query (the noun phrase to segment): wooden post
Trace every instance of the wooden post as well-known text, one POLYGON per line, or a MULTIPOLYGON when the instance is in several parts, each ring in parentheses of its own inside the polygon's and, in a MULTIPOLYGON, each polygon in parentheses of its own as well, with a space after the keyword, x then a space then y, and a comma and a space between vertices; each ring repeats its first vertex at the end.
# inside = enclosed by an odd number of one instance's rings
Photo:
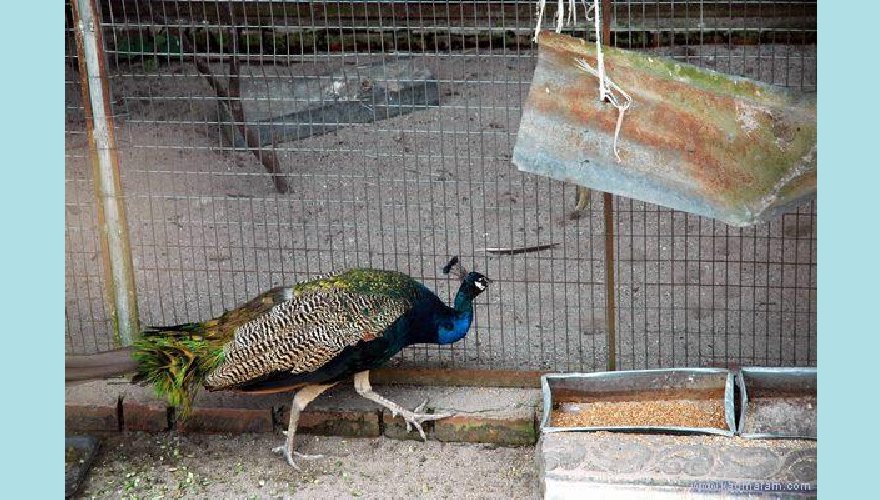
POLYGON ((124 346, 130 345, 139 332, 139 321, 130 245, 121 184, 106 65, 103 50, 103 41, 99 15, 95 0, 77 0, 72 3, 73 17, 86 121, 93 175, 104 276, 104 296, 109 310, 115 341, 124 346))

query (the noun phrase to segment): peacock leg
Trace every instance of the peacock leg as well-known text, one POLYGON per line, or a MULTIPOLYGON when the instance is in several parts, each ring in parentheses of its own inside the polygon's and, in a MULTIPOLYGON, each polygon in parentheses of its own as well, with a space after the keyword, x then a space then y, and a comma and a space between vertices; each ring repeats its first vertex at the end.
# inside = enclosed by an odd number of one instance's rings
POLYGON ((393 416, 401 415, 406 422, 408 431, 415 427, 424 441, 426 436, 422 428, 421 423, 440 419, 452 416, 452 413, 439 413, 433 414, 421 413, 420 410, 424 407, 426 402, 423 403, 413 411, 408 410, 393 402, 379 395, 372 390, 369 380, 369 371, 363 371, 355 374, 354 379, 354 385, 356 390, 360 395, 385 407, 391 411, 393 416))
POLYGON ((329 388, 333 387, 336 383, 322 385, 312 385, 306 386, 297 391, 294 397, 291 405, 289 422, 286 434, 286 442, 280 446, 273 448, 273 452, 282 453, 292 467, 299 469, 292 459, 295 456, 306 459, 320 458, 320 455, 306 455, 294 451, 294 439, 298 423, 300 412, 305 409, 308 404, 329 388))

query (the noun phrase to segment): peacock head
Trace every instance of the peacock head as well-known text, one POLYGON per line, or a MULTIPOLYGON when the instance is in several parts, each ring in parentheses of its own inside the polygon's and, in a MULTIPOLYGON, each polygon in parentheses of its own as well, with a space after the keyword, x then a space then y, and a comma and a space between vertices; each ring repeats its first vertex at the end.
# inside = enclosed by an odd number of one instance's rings
POLYGON ((485 290, 491 281, 489 278, 475 271, 467 272, 459 262, 459 257, 455 256, 449 262, 442 270, 446 275, 451 273, 455 276, 459 277, 462 281, 458 294, 457 301, 458 303, 458 297, 471 301, 485 290))
POLYGON ((472 271, 467 274, 462 281, 460 292, 464 294, 469 298, 473 299, 486 290, 487 287, 491 280, 485 276, 477 272, 472 271))

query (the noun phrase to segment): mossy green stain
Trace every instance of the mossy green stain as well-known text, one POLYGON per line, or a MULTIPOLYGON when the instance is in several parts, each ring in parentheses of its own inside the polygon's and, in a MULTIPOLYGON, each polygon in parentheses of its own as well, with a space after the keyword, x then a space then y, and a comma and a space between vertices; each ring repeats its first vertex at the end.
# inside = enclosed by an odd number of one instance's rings
POLYGON ((511 445, 527 445, 534 444, 537 440, 538 434, 535 424, 532 420, 514 420, 496 424, 477 419, 477 420, 458 421, 447 425, 451 427, 449 436, 455 440, 470 442, 493 442, 511 445))

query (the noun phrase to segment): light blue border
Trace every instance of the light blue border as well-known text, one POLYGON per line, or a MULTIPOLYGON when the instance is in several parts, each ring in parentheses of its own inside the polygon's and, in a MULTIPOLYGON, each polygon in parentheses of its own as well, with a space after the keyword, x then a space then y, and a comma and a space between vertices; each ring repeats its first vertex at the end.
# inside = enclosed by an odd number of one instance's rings
MULTIPOLYGON (((4 406, 2 427, 5 454, 3 496, 10 498, 60 498, 63 490, 63 413, 64 249, 63 26, 61 3, 52 1, 43 9, 31 2, 6 2, 3 12, 4 26, 0 33, 3 48, 2 111, 4 159, 0 187, 4 242, 0 247, 0 303, 2 307, 2 371, 4 406)), ((822 494, 831 498, 860 498, 874 489, 878 440, 871 417, 877 413, 859 405, 877 405, 878 381, 875 368, 880 362, 880 274, 876 265, 880 258, 880 214, 876 208, 880 190, 880 110, 875 92, 878 85, 880 2, 819 2, 819 84, 818 294, 819 398, 819 481, 822 494)))
POLYGON ((3 435, 1 451, 4 455, 0 493, 4 498, 63 498, 64 407, 63 372, 64 342, 64 88, 64 22, 62 2, 6 2, 2 11, 3 26, 0 30, 0 61, 2 65, 0 119, 2 125, 2 179, 0 183, 0 213, 2 217, 2 240, 0 254, 0 357, 3 406, 0 423, 3 435))
POLYGON ((867 498, 876 492, 878 440, 876 429, 877 400, 880 395, 877 372, 880 361, 880 275, 877 264, 880 259, 880 214, 877 209, 880 198, 880 109, 877 92, 880 81, 877 75, 880 8, 879 2, 839 2, 824 0, 818 2, 818 127, 818 316, 818 451, 819 455, 818 490, 826 498, 867 498))

